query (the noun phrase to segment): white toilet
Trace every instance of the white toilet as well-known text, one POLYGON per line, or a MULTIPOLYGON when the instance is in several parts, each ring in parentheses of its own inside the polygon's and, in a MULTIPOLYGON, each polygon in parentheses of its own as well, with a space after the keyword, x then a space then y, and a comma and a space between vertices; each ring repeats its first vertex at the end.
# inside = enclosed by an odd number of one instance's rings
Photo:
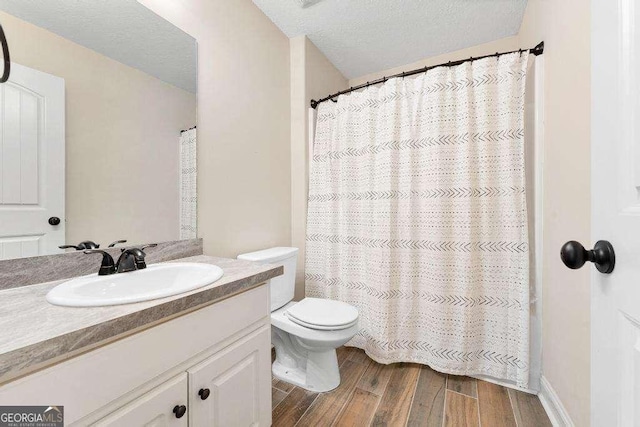
POLYGON ((272 366, 273 375, 279 379, 311 391, 324 392, 332 390, 340 384, 340 377, 335 349, 349 341, 358 331, 358 312, 356 308, 343 302, 325 299, 305 298, 299 302, 292 302, 294 295, 296 267, 298 248, 278 247, 240 255, 238 259, 264 263, 284 265, 284 275, 271 279, 271 310, 272 340, 276 353, 276 359, 272 366))

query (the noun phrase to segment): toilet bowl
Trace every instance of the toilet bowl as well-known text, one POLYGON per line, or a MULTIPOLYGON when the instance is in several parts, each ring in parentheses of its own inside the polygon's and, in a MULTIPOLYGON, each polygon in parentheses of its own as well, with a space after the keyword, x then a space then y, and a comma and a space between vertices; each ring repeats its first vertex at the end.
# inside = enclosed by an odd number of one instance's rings
POLYGON ((298 249, 278 247, 251 253, 239 255, 238 259, 263 263, 284 264, 284 275, 271 280, 271 309, 272 343, 275 348, 276 358, 272 365, 272 373, 275 378, 314 392, 326 392, 335 388, 341 383, 336 353, 336 349, 349 341, 358 331, 358 312, 356 308, 344 302, 314 298, 305 298, 299 302, 293 302, 295 283, 296 260, 298 249))
POLYGON ((272 366, 273 375, 277 378, 287 382, 312 391, 323 392, 336 388, 340 383, 340 377, 336 353, 336 349, 350 340, 358 331, 358 314, 355 308, 347 304, 336 301, 306 298, 298 303, 292 302, 271 313, 272 333, 272 342, 276 351, 276 359, 272 366), (318 307, 326 305, 327 313, 335 313, 336 303, 344 305, 345 312, 342 316, 349 316, 349 320, 343 325, 314 324, 322 322, 311 317, 304 320, 297 319, 289 313, 299 306, 304 306, 312 302, 318 307))

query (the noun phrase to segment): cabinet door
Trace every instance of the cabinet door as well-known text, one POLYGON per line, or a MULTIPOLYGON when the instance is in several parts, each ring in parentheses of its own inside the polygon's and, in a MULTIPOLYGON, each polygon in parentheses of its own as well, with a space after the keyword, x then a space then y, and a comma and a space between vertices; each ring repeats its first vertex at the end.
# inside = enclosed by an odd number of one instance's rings
POLYGON ((112 426, 135 427, 141 426, 150 427, 161 427, 165 426, 176 427, 187 427, 188 413, 178 418, 174 408, 187 405, 188 400, 187 389, 187 373, 184 373, 162 384, 106 417, 95 424, 99 426, 112 426))
POLYGON ((256 426, 268 427, 271 423, 271 399, 270 338, 270 326, 264 326, 199 364, 188 370, 189 375, 190 425, 194 427, 207 426, 233 427, 256 426), (206 399, 201 399, 207 395, 206 399))

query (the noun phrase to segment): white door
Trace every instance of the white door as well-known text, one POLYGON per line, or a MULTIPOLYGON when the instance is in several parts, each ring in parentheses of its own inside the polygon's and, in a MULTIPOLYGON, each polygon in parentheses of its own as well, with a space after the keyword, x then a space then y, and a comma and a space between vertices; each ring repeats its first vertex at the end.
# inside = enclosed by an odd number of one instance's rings
POLYGON ((162 384, 96 423, 95 426, 132 427, 184 427, 188 426, 187 407, 188 403, 187 394, 187 374, 184 373, 162 384))
POLYGON ((616 251, 616 266, 612 274, 604 275, 593 269, 591 285, 592 298, 591 315, 591 418, 592 426, 640 426, 640 6, 636 0, 592 0, 592 134, 591 143, 592 165, 592 238, 594 242, 602 239, 610 241, 616 251))
POLYGON ((267 426, 271 425, 271 341, 270 328, 265 326, 192 368, 188 370, 189 374, 190 425, 195 427, 206 426, 232 427, 267 426))
POLYGON ((65 240, 64 212, 65 204, 65 100, 63 79, 13 63, 9 82, 0 85, 0 260, 5 259, 56 253, 65 240), (53 225, 59 217, 60 223, 54 226, 48 222, 51 217, 53 225))

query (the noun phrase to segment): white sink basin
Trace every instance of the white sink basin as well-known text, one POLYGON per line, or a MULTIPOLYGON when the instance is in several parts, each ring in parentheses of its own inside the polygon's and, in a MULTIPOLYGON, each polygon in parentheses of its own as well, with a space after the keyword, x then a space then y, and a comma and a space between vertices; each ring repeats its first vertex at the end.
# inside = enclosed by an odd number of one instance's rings
POLYGON ((190 291, 213 283, 222 277, 224 271, 219 267, 214 265, 197 263, 169 263, 151 265, 144 269, 131 272, 100 276, 96 274, 75 278, 59 285, 49 291, 46 297, 47 301, 55 305, 81 307, 117 305, 151 300, 175 295, 190 291))

